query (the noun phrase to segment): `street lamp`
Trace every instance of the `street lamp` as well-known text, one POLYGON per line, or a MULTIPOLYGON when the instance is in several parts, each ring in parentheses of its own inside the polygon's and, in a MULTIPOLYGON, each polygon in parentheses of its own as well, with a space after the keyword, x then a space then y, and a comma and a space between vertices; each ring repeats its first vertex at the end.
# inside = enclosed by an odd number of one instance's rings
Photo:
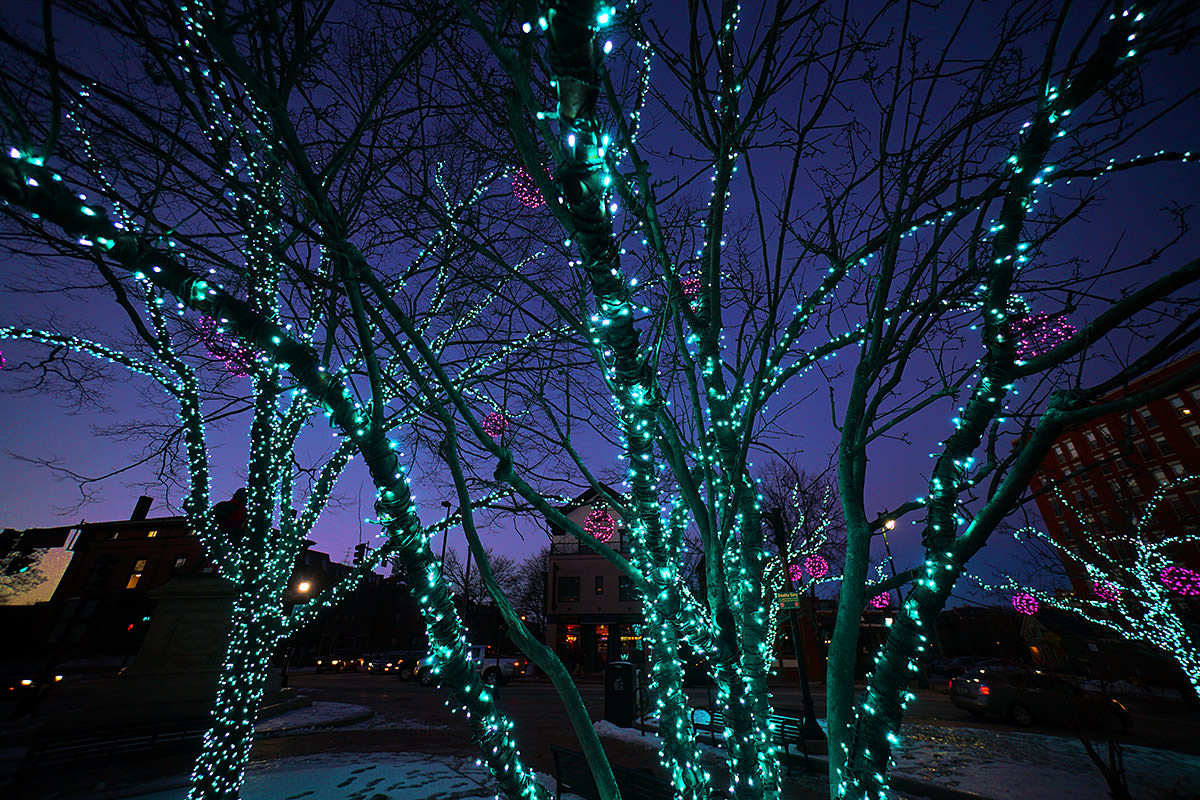
MULTIPOLYGON (((289 683, 288 672, 292 649, 290 631, 285 641, 285 645, 281 673, 281 688, 287 688, 289 683)), ((303 599, 308 594, 312 587, 311 581, 306 580, 300 580, 293 591, 303 599)), ((296 601, 286 603, 285 616, 290 617, 296 601)))
MULTIPOLYGON (((887 536, 888 531, 894 530, 897 522, 893 519, 888 519, 883 524, 881 531, 886 552, 893 577, 896 578, 897 574, 894 561, 887 536)), ((903 592, 897 587, 898 592, 900 595, 901 602, 903 602, 903 592)))

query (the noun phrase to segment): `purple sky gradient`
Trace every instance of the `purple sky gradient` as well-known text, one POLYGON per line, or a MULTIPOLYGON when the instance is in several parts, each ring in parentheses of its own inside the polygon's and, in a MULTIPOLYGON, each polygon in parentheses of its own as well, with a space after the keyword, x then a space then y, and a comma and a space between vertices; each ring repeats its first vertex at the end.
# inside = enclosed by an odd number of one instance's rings
MULTIPOLYGON (((143 396, 134 386, 145 379, 128 377, 114 367, 103 391, 103 408, 73 409, 69 399, 48 394, 17 394, 12 391, 22 374, 21 363, 38 358, 45 348, 12 341, 0 343, 10 366, 0 377, 0 440, 0 527, 24 528, 127 518, 143 489, 135 484, 152 481, 152 470, 146 466, 104 482, 80 508, 76 483, 56 476, 49 470, 11 457, 7 452, 58 460, 76 474, 97 475, 126 466, 139 456, 139 443, 97 435, 96 428, 142 416, 143 396)), ((1194 177, 1174 166, 1155 170, 1156 180, 1120 175, 1112 177, 1110 191, 1069 234, 1054 241, 1051 257, 1080 256, 1088 265, 1137 260, 1169 234, 1170 217, 1162 210, 1170 200, 1195 199, 1194 177)), ((930 452, 950 430, 954 404, 947 401, 919 416, 909 430, 909 443, 885 442, 872 451, 868 511, 881 511, 926 493, 930 452)), ((314 533, 318 548, 345 562, 358 541, 374 542, 378 529, 361 521, 372 515, 373 489, 361 465, 351 464, 337 489, 338 505, 323 516, 314 533)), ((835 442, 828 397, 816 373, 795 380, 789 391, 798 398, 818 384, 822 387, 795 412, 788 449, 802 450, 805 468, 817 472, 827 464, 835 442)), ((240 484, 248 448, 243 431, 229 431, 212 437, 214 500, 227 499, 240 484)), ((518 558, 530 555, 544 543, 544 529, 534 521, 500 522, 484 525, 485 543, 518 558)), ((0 323, 18 322, 28 314, 43 318, 52 310, 65 321, 80 311, 75 298, 41 296, 36 299, 0 292, 0 323)), ((428 523, 441 518, 450 490, 416 471, 413 484, 423 517, 428 523)), ((1192 116, 1173 129, 1169 141, 1147 138, 1147 149, 1186 149, 1200 146, 1200 119, 1192 116)), ((912 519, 899 525, 889 541, 901 567, 920 557, 912 519)), ((1156 265, 1165 272, 1196 252, 1200 237, 1191 232, 1174 257, 1156 265)), ((985 560, 1003 565, 1011 563, 1013 548, 997 541, 985 560)), ((180 498, 149 490, 155 501, 151 515, 174 513, 167 504, 180 498)), ((454 531, 449 539, 453 548, 462 549, 462 531, 454 531)), ((1186 68, 1170 79, 1189 87, 1186 68)), ((959 594, 972 594, 966 583, 960 583, 959 594)), ((734 187, 735 197, 747 191, 744 184, 734 187)), ((8 257, 10 275, 17 262, 8 257)), ((1054 310, 1036 304, 1034 311, 1054 310)), ((846 370, 854 364, 846 357, 846 370)))

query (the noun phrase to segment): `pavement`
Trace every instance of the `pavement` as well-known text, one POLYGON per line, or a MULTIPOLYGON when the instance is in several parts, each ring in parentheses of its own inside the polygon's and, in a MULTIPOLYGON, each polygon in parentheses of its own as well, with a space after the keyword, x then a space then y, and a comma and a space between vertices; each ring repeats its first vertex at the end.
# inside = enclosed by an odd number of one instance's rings
MULTIPOLYGON (((373 709, 355 704, 318 701, 260 722, 251 761, 251 769, 296 758, 298 765, 331 749, 331 740, 346 743, 347 734, 380 730, 388 724, 376 719, 373 709)), ((187 787, 191 756, 169 756, 136 761, 123 765, 117 778, 108 764, 55 774, 54 787, 25 786, 21 791, 21 800, 120 800, 165 795, 187 787)), ((610 759, 627 767, 661 773, 652 725, 643 732, 633 729, 614 729, 609 723, 600 723, 600 732, 610 759)), ((806 762, 793 750, 793 768, 784 780, 782 800, 816 800, 827 796, 827 760, 821 756, 810 756, 806 762)), ((478 756, 464 731, 447 728, 418 728, 420 735, 411 737, 408 751, 439 756, 454 769, 455 760, 478 756)), ((900 777, 895 787, 907 797, 928 797, 934 800, 988 800, 977 795, 900 777)), ((720 751, 707 745, 703 748, 706 766, 717 776, 723 772, 724 763, 720 751)), ((20 748, 0 752, 0 760, 21 756, 20 748)))
MULTIPOLYGON (((460 798, 476 797, 479 780, 472 763, 479 753, 458 719, 423 713, 402 695, 397 705, 377 715, 372 708, 352 702, 321 701, 322 692, 307 688, 315 699, 310 707, 291 710, 261 722, 251 757, 250 776, 269 774, 274 782, 290 770, 309 770, 303 774, 321 776, 342 768, 342 781, 353 781, 362 775, 387 775, 395 794, 366 793, 362 798, 427 798, 404 775, 429 775, 438 770, 449 770, 449 784, 462 783, 460 798)), ((1095 769, 1044 744, 1053 737, 1021 733, 918 726, 904 733, 905 745, 917 749, 893 771, 891 783, 894 797, 939 800, 1003 800, 1036 796, 1022 791, 1034 779, 1015 769, 1039 760, 1058 769, 1066 761, 1074 761, 1075 774, 1063 774, 1065 791, 1038 796, 1081 798, 1104 797, 1094 788, 1083 790, 1080 776, 1095 769), (1007 755, 1004 779, 987 784, 976 781, 975 764, 994 768, 999 752, 1007 755), (956 779, 968 787, 1010 787, 989 796, 951 786, 956 779), (934 745, 925 749, 923 737, 934 745)), ((20 800, 110 800, 139 797, 180 797, 193 758, 180 755, 122 763, 117 773, 111 765, 54 772, 53 786, 29 787, 19 795, 20 800)), ((664 776, 658 763, 660 745, 652 730, 623 729, 604 722, 596 724, 612 763, 664 776)), ((783 800, 824 800, 828 795, 826 758, 814 755, 806 758, 792 748, 782 787, 783 800)), ((523 729, 519 737, 527 763, 538 772, 553 774, 549 745, 576 747, 572 734, 547 716, 545 724, 523 729)), ((722 752, 706 743, 702 748, 705 765, 719 781, 725 766, 722 752)), ((314 785, 301 793, 311 800, 350 797, 340 791, 326 794, 314 785)), ((1159 793, 1147 796, 1190 798, 1198 795, 1159 793)), ((245 798, 254 796, 250 782, 245 798)), ((512 702, 520 692, 508 695, 512 702)), ((1164 759, 1177 756, 1163 752, 1164 759)), ((1195 787, 1200 781, 1187 779, 1195 787)))

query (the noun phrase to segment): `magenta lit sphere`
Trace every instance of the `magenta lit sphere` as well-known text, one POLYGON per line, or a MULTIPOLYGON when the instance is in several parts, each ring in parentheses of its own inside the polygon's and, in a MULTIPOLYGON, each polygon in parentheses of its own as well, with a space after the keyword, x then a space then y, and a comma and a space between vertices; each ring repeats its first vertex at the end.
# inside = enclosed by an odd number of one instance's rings
POLYGON ((1108 581, 1095 581, 1093 584, 1093 590, 1096 596, 1103 601, 1110 602, 1116 601, 1120 595, 1120 588, 1115 584, 1108 581))
POLYGON ((544 205, 545 201, 533 179, 524 168, 519 168, 512 179, 512 189, 514 197, 525 207, 535 209, 544 205))
POLYGON ((823 556, 814 554, 807 557, 804 561, 804 568, 812 578, 819 579, 825 576, 829 573, 829 565, 827 561, 823 556))
POLYGON ((891 597, 889 592, 885 592, 871 598, 869 603, 872 608, 879 609, 884 609, 889 607, 891 603, 891 597))
POLYGON ((1008 324, 1008 333, 1015 341, 1016 356, 1024 361, 1049 352, 1075 335, 1077 331, 1075 326, 1058 315, 1040 313, 1014 317, 1008 324))
POLYGON ((1183 567, 1174 565, 1164 568, 1160 574, 1160 581, 1171 591, 1186 596, 1195 596, 1200 595, 1200 572, 1183 567))
POLYGON ((500 436, 507 430, 509 423, 507 416, 503 412, 497 411, 488 414, 482 421, 482 427, 485 433, 492 438, 496 438, 500 436))
POLYGON ((605 509, 594 509, 587 516, 584 523, 584 528, 587 533, 600 542, 607 542, 611 540, 616 530, 616 522, 605 509))
POLYGON ((790 577, 792 581, 797 583, 802 580, 802 569, 800 565, 792 564, 788 568, 790 577))
POLYGON ((1027 593, 1019 593, 1013 596, 1012 601, 1013 608, 1018 612, 1022 614, 1031 616, 1037 613, 1041 605, 1035 596, 1027 593))

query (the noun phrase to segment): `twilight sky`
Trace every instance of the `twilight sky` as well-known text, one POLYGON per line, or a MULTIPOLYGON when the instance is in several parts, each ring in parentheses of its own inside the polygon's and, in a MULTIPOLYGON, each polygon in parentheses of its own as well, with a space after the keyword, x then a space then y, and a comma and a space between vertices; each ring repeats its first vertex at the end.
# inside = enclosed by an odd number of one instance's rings
MULTIPOLYGON (((151 515, 173 513, 167 501, 177 502, 180 494, 142 488, 154 482, 153 463, 131 468, 89 489, 83 504, 77 481, 16 456, 54 462, 77 476, 96 476, 125 469, 142 457, 142 445, 131 428, 161 418, 163 410, 146 399, 149 382, 109 366, 84 402, 73 392, 15 391, 35 374, 31 368, 46 350, 23 342, 0 342, 8 366, 0 375, 0 418, 8 422, 0 431, 0 527, 19 528, 127 518, 139 493, 155 497, 151 515), (103 436, 98 431, 115 426, 123 429, 121 437, 103 436)), ((1113 176, 1107 193, 1066 235, 1054 240, 1047 258, 1078 257, 1085 273, 1110 261, 1133 261, 1147 254, 1171 233, 1171 217, 1163 208, 1170 201, 1194 201, 1196 195, 1185 170, 1163 166, 1154 178, 1113 176)), ((889 508, 925 493, 930 450, 949 429, 954 407, 947 401, 914 419, 905 441, 885 442, 872 452, 873 471, 868 511, 889 508)), ((3 290, 24 282, 22 256, 6 255, 0 283, 0 325, 38 319, 55 320, 67 328, 84 319, 97 339, 122 324, 115 311, 100 313, 86 293, 19 294, 3 290)), ((355 543, 373 540, 377 530, 360 521, 372 515, 373 489, 362 468, 352 464, 338 485, 338 504, 325 513, 316 530, 317 547, 346 562, 355 543)), ((809 396, 814 385, 798 383, 789 390, 799 402, 785 448, 802 451, 803 466, 811 471, 826 467, 835 439, 824 387, 809 396)), ((230 429, 212 436, 214 499, 225 499, 240 485, 247 450, 243 431, 230 429)), ((527 520, 518 523, 500 522, 484 528, 489 545, 519 557, 531 554, 544 542, 541 526, 527 520)), ((1165 135, 1162 127, 1145 140, 1147 149, 1189 149, 1200 144, 1200 115, 1184 115, 1165 135)), ((449 498, 449 490, 416 471, 413 484, 427 522, 442 516, 441 500, 449 498)), ((96 56, 78 28, 63 18, 58 31, 63 59, 87 60, 96 56)), ((901 566, 917 557, 914 533, 902 522, 890 540, 901 566)), ((977 22, 962 41, 964 49, 989 44, 987 14, 997 10, 985 3, 977 22)), ((1157 79, 1190 90, 1196 72, 1181 64, 1157 75, 1157 79)), ((1167 269, 1196 254, 1197 235, 1190 232, 1174 256, 1148 268, 1167 269)), ((23 19, 41 4, 24 2, 4 11, 4 20, 23 19)), ((677 18, 673 2, 654 7, 665 28, 677 18)), ((733 188, 735 208, 750 192, 744 180, 733 188)), ((1007 564, 1009 552, 999 542, 990 560, 1007 564)), ((924 32, 932 38, 945 34, 935 19, 924 32)), ((461 531, 451 535, 451 547, 461 544, 461 531)), ((1118 157, 1134 155, 1123 148, 1118 157)), ((834 378, 834 388, 846 382, 834 378)))

